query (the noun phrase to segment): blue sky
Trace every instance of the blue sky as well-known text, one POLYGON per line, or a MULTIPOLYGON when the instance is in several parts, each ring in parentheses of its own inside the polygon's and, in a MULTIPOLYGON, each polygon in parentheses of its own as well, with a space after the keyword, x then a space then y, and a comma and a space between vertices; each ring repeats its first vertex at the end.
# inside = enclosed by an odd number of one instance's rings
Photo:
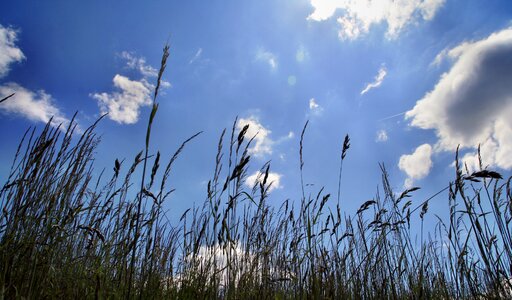
MULTIPOLYGON (((110 170, 116 158, 132 161, 134 155, 143 148, 151 94, 164 43, 170 42, 170 56, 153 131, 151 150, 170 157, 183 140, 200 130, 205 132, 186 148, 171 176, 171 185, 177 189, 171 204, 180 211, 205 199, 207 182, 212 176, 218 138, 223 128, 230 128, 237 115, 240 127, 250 123, 250 134, 258 133, 251 152, 253 159, 249 175, 254 175, 261 165, 270 159, 274 183, 271 200, 278 204, 288 198, 300 200, 298 148, 300 133, 306 120, 310 120, 304 144, 305 182, 313 184, 309 191, 314 194, 323 185, 329 193, 336 194, 340 151, 345 134, 350 134, 351 146, 344 164, 342 201, 347 212, 355 211, 361 203, 374 197, 380 182, 380 161, 386 165, 397 193, 410 186, 421 186, 417 201, 444 188, 454 176, 452 163, 456 146, 461 144, 462 154, 470 169, 474 166, 475 147, 480 143, 485 164, 506 174, 512 169, 512 59, 512 3, 508 0, 365 0, 157 1, 3 1, 0 5, 0 98, 16 91, 15 96, 0 105, 0 180, 5 181, 10 163, 20 138, 28 126, 41 126, 53 115, 56 122, 68 122, 75 111, 80 126, 85 128, 104 112, 110 113, 97 129, 103 139, 97 151, 96 167, 110 170)), ((431 209, 446 209, 446 196, 430 203, 431 209)))

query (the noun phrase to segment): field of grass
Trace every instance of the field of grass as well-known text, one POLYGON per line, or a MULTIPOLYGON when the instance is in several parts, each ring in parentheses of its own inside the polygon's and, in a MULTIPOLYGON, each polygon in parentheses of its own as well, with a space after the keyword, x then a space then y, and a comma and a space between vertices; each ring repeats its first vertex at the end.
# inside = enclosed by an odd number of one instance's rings
MULTIPOLYGON (((244 184, 251 158, 247 153, 253 137, 246 136, 247 127, 237 133, 236 126, 222 133, 214 156, 216 164, 202 206, 188 209, 179 220, 169 220, 166 214, 167 201, 173 192, 166 184, 174 163, 186 146, 197 134, 186 140, 172 156, 151 149, 151 127, 158 110, 158 88, 169 53, 165 47, 143 150, 131 161, 115 161, 99 178, 93 177, 95 148, 99 143, 94 124, 82 133, 76 133, 76 123, 71 123, 68 128, 53 128, 49 123, 41 130, 29 129, 20 143, 7 180, 0 188, 0 299, 7 299, 135 299, 477 299, 511 297, 512 255, 512 196, 510 181, 495 172, 483 169, 470 175, 455 155, 456 175, 443 191, 448 195, 446 202, 450 212, 448 220, 439 218, 435 232, 423 233, 423 224, 429 201, 412 202, 416 187, 399 193, 391 189, 386 171, 382 165, 382 194, 362 204, 356 214, 347 216, 339 206, 339 193, 332 197, 321 189, 312 194, 302 189, 302 198, 287 200, 276 206, 267 204, 270 164, 262 165, 260 183, 248 190, 244 184), (416 220, 421 224, 421 231, 413 231, 410 223, 416 220)), ((340 152, 340 175, 345 157, 351 150, 348 135, 340 152)), ((301 178, 303 165, 302 143, 307 137, 307 122, 299 143, 301 178)))

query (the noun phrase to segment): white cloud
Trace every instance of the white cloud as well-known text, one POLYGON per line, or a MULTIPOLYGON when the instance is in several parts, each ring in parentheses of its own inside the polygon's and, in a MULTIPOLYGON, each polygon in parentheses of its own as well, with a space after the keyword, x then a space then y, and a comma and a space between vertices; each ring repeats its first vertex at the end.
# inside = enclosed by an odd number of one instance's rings
POLYGON ((337 10, 342 11, 341 16, 336 19, 340 26, 339 35, 340 39, 355 39, 369 32, 371 26, 383 23, 387 23, 387 29, 386 36, 390 39, 397 38, 403 29, 410 24, 417 23, 418 19, 429 20, 433 18, 440 7, 444 4, 445 0, 339 0, 310 0, 314 10, 306 19, 316 21, 324 21, 336 15, 337 10))
MULTIPOLYGON (((264 266, 258 255, 250 249, 249 245, 245 245, 239 241, 235 240, 230 242, 205 246, 205 245, 200 246, 195 255, 190 253, 183 258, 186 264, 194 266, 202 270, 206 276, 205 281, 210 283, 214 280, 219 280, 215 283, 222 287, 227 285, 228 283, 238 285, 243 279, 243 275, 251 274, 251 279, 261 283, 262 281, 270 279, 261 277, 264 266), (215 265, 216 270, 213 269, 215 265)), ((276 263, 271 263, 269 275, 271 280, 277 280, 285 278, 293 278, 297 276, 288 269, 278 267, 276 263)), ((178 272, 173 277, 163 281, 164 286, 171 286, 178 287, 186 281, 186 275, 178 272)))
MULTIPOLYGON (((193 265, 202 269, 211 271, 205 273, 209 276, 205 280, 211 283, 214 279, 218 279, 221 286, 225 286, 226 284, 240 280, 242 274, 251 270, 252 263, 254 259, 254 255, 249 251, 245 250, 238 241, 234 241, 234 242, 221 246, 217 244, 210 246, 200 246, 196 255, 188 254, 185 258, 185 263, 193 265), (236 278, 228 277, 233 275, 233 273, 228 271, 228 263, 236 263, 237 269, 236 278), (213 266, 215 265, 217 269, 214 273, 213 271, 213 266)), ((184 283, 183 275, 179 273, 173 276, 173 281, 167 280, 163 284, 170 286, 174 285, 179 286, 184 283)))
MULTIPOLYGON (((510 156, 512 153, 512 127, 504 123, 502 119, 496 122, 494 135, 481 144, 481 156, 483 169, 497 166, 504 169, 512 170, 512 160, 510 156)), ((475 150, 474 152, 466 153, 461 159, 463 166, 466 165, 470 173, 480 170, 478 155, 475 150)))
POLYGON ((313 6, 314 10, 312 14, 308 16, 307 20, 322 21, 326 20, 334 15, 336 9, 343 7, 343 1, 337 0, 330 0, 332 1, 324 0, 310 0, 312 6, 313 6))
MULTIPOLYGON (((126 60, 126 66, 131 69, 136 70, 143 76, 143 79, 147 80, 150 78, 156 78, 158 75, 158 70, 151 66, 146 63, 146 59, 143 57, 138 57, 130 52, 124 51, 119 55, 126 60)), ((161 88, 166 89, 171 87, 171 83, 163 79, 162 79, 160 84, 161 88)))
MULTIPOLYGON (((270 185, 268 192, 271 192, 276 189, 281 188, 280 182, 282 175, 274 172, 269 172, 268 175, 267 181, 267 185, 271 184, 270 185)), ((258 171, 253 174, 247 177, 245 184, 249 187, 251 188, 260 183, 263 182, 265 174, 259 171, 258 171)))
POLYGON ((383 65, 379 70, 377 75, 375 77, 373 82, 372 83, 368 83, 364 89, 362 90, 360 94, 363 95, 367 93, 371 89, 379 87, 382 83, 384 79, 387 74, 387 71, 385 67, 383 65))
MULTIPOLYGON (((148 82, 148 78, 153 78, 158 76, 158 70, 147 64, 144 57, 136 57, 132 52, 123 51, 118 55, 122 58, 126 60, 126 66, 131 69, 137 70, 143 77, 139 80, 132 80, 125 76, 116 73, 113 79, 114 87, 120 90, 109 93, 93 93, 89 96, 97 100, 102 114, 107 113, 110 119, 121 124, 133 124, 137 122, 139 117, 140 108, 144 106, 149 106, 152 102, 151 96, 155 86, 148 82)), ((170 83, 162 79, 160 85, 162 89, 171 87, 170 83)))
POLYGON ((69 124, 70 120, 66 118, 56 105, 55 106, 54 101, 50 95, 41 90, 37 92, 33 92, 15 83, 8 83, 0 86, 0 98, 3 98, 14 93, 14 96, 1 103, 0 108, 4 112, 16 114, 24 117, 32 121, 47 123, 53 116, 52 123, 53 127, 62 124, 65 126, 69 124))
POLYGON ((310 112, 314 115, 321 115, 321 114, 323 111, 323 107, 321 106, 317 103, 315 98, 311 98, 309 101, 309 106, 310 112))
POLYGON ((132 69, 137 70, 145 77, 156 77, 158 74, 158 70, 149 65, 147 65, 146 60, 144 57, 137 57, 132 53, 126 51, 122 51, 120 55, 123 59, 125 59, 127 63, 127 67, 132 69))
POLYGON ((251 116, 247 118, 240 118, 237 123, 238 130, 241 130, 244 126, 248 124, 249 126, 245 136, 250 139, 254 137, 252 145, 248 150, 250 154, 256 157, 261 157, 272 154, 272 148, 274 141, 270 137, 271 131, 264 127, 255 116, 251 116))
POLYGON ((317 101, 313 98, 312 97, 309 101, 309 106, 310 110, 312 110, 316 109, 320 107, 316 102, 317 101))
POLYGON ((196 53, 192 59, 190 59, 189 64, 192 64, 193 63, 201 57, 203 49, 201 48, 199 48, 196 53))
POLYGON ((454 151, 459 143, 462 148, 474 149, 482 143, 482 157, 491 166, 496 166, 506 169, 512 169, 512 112, 512 27, 495 33, 481 40, 463 43, 449 51, 445 50, 435 61, 440 61, 445 57, 452 60, 453 64, 450 70, 442 75, 435 87, 416 103, 415 107, 406 113, 406 119, 411 120, 410 124, 415 127, 435 130, 439 140, 435 146, 436 151, 454 151))
POLYGON ((429 20, 433 19, 435 15, 439 8, 443 6, 445 0, 425 0, 419 3, 419 10, 424 20, 429 20))
POLYGON ((117 92, 107 93, 96 93, 89 95, 93 98, 97 100, 100 107, 101 113, 109 113, 108 118, 121 124, 132 124, 138 122, 139 111, 142 106, 147 106, 151 104, 151 90, 152 86, 145 80, 137 81, 133 81, 124 76, 117 74, 113 79, 114 86, 121 91, 117 92))
POLYGON ((172 87, 171 83, 167 81, 163 80, 161 80, 160 86, 165 89, 168 88, 172 87))
POLYGON ((276 145, 290 140, 294 138, 295 137, 295 133, 292 131, 290 131, 287 135, 283 136, 280 137, 280 138, 273 142, 273 144, 277 144, 276 145))
POLYGON ((413 183, 414 180, 422 179, 428 175, 432 166, 432 162, 431 158, 432 152, 432 147, 428 144, 423 144, 416 148, 416 149, 413 153, 409 155, 405 154, 401 156, 398 165, 400 170, 404 171, 408 177, 405 183, 405 187, 410 187, 413 183))
POLYGON ((379 142, 386 142, 388 140, 388 136, 386 130, 379 130, 377 133, 376 141, 379 142))
POLYGON ((270 66, 272 70, 276 70, 278 66, 278 64, 277 57, 272 53, 263 49, 259 49, 256 54, 256 59, 260 61, 262 61, 266 63, 270 66))
POLYGON ((17 31, 11 28, 5 28, 0 23, 0 78, 4 77, 9 72, 10 68, 10 64, 22 61, 25 57, 21 50, 14 44, 17 40, 17 31))
MULTIPOLYGON (((499 150, 497 145, 491 138, 481 145, 480 153, 481 153, 482 164, 482 168, 484 169, 490 166, 494 166, 496 161, 495 157, 496 157, 495 153, 499 150)), ((462 163, 461 167, 465 168, 466 166, 470 174, 480 170, 480 164, 477 151, 472 151, 465 154, 460 160, 462 163)), ((452 163, 453 167, 456 163, 452 163)), ((507 150, 510 151, 510 149, 507 150)))
MULTIPOLYGON (((56 126, 60 125, 67 126, 70 122, 55 104, 51 96, 43 90, 35 92, 29 90, 16 83, 11 82, 0 85, 0 100, 13 94, 14 95, 0 104, 0 110, 5 113, 15 114, 36 122, 42 122, 46 123, 52 119, 51 125, 56 126)), ((0 25, 0 78, 7 75, 10 70, 10 65, 15 62, 20 62, 26 58, 19 47, 15 44, 17 40, 17 31, 11 28, 6 28, 0 25)))

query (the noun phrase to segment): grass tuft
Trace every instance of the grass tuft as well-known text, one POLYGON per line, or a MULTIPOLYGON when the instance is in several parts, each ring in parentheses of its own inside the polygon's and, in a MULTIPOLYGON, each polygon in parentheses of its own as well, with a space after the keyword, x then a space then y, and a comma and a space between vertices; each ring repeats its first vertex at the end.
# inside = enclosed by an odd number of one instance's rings
POLYGON ((123 159, 115 159, 111 172, 94 172, 95 149, 100 141, 95 132, 96 122, 80 134, 76 133, 76 123, 72 121, 65 130, 52 127, 52 120, 41 130, 29 129, 22 138, 14 158, 7 180, 0 190, 0 299, 91 298, 142 299, 491 299, 512 297, 512 207, 511 178, 482 167, 472 174, 462 168, 456 151, 454 180, 426 200, 415 199, 416 186, 397 194, 391 187, 386 169, 382 164, 382 190, 361 205, 354 215, 347 214, 340 208, 341 170, 351 142, 347 134, 344 140, 341 155, 337 202, 333 204, 327 189, 305 186, 303 180, 306 121, 298 144, 302 194, 300 199, 288 199, 277 204, 269 204, 271 164, 266 162, 260 169, 260 177, 252 189, 245 186, 247 171, 252 162, 248 151, 254 137, 246 138, 248 125, 238 131, 236 118, 227 141, 225 129, 219 138, 213 173, 208 183, 203 202, 186 210, 177 221, 166 215, 166 203, 174 190, 167 187, 173 164, 185 148, 200 132, 185 140, 167 162, 164 154, 150 152, 150 135, 158 107, 156 99, 169 52, 165 46, 148 124, 144 150, 137 154, 130 165, 123 159), (449 217, 444 219, 428 211, 429 201, 446 195, 449 217), (424 232, 423 225, 431 216, 438 219, 434 232, 424 232))

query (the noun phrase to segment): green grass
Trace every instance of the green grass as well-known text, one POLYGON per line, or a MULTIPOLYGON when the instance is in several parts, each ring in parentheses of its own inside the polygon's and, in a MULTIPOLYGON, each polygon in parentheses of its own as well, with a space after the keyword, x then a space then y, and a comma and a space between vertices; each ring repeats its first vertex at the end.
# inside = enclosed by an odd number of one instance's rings
MULTIPOLYGON (((302 187, 302 199, 287 200, 278 206, 268 204, 270 163, 261 167, 262 179, 253 189, 247 189, 244 184, 251 159, 248 152, 253 137, 246 137, 247 127, 237 133, 235 123, 230 131, 223 131, 219 140, 212 179, 208 182, 204 203, 185 212, 179 220, 169 220, 164 209, 172 192, 166 184, 174 162, 185 148, 199 133, 184 142, 168 161, 150 148, 151 126, 157 112, 157 83, 144 149, 130 162, 116 160, 112 171, 93 178, 95 149, 100 141, 95 132, 96 123, 78 135, 74 121, 67 129, 53 128, 49 122, 38 134, 34 128, 26 132, 15 155, 9 177, 0 192, 0 298, 5 299, 76 299, 167 299, 478 299, 510 296, 512 268, 512 196, 509 179, 504 181, 499 174, 485 169, 472 174, 462 169, 456 156, 456 175, 438 195, 447 194, 446 204, 450 212, 448 219, 439 218, 435 232, 424 232, 423 225, 429 201, 413 202, 414 188, 397 194, 391 189, 386 170, 382 164, 382 192, 373 199, 363 203, 357 213, 347 216, 339 204, 339 189, 335 200, 321 188, 313 192, 302 187), (421 226, 410 226, 417 221, 421 226)), ((303 168, 302 145, 308 134, 305 125, 299 143, 301 179, 303 168)), ((350 155, 348 135, 341 152, 340 173, 343 160, 350 155)), ((164 70, 168 53, 165 47, 158 82, 164 70)))

